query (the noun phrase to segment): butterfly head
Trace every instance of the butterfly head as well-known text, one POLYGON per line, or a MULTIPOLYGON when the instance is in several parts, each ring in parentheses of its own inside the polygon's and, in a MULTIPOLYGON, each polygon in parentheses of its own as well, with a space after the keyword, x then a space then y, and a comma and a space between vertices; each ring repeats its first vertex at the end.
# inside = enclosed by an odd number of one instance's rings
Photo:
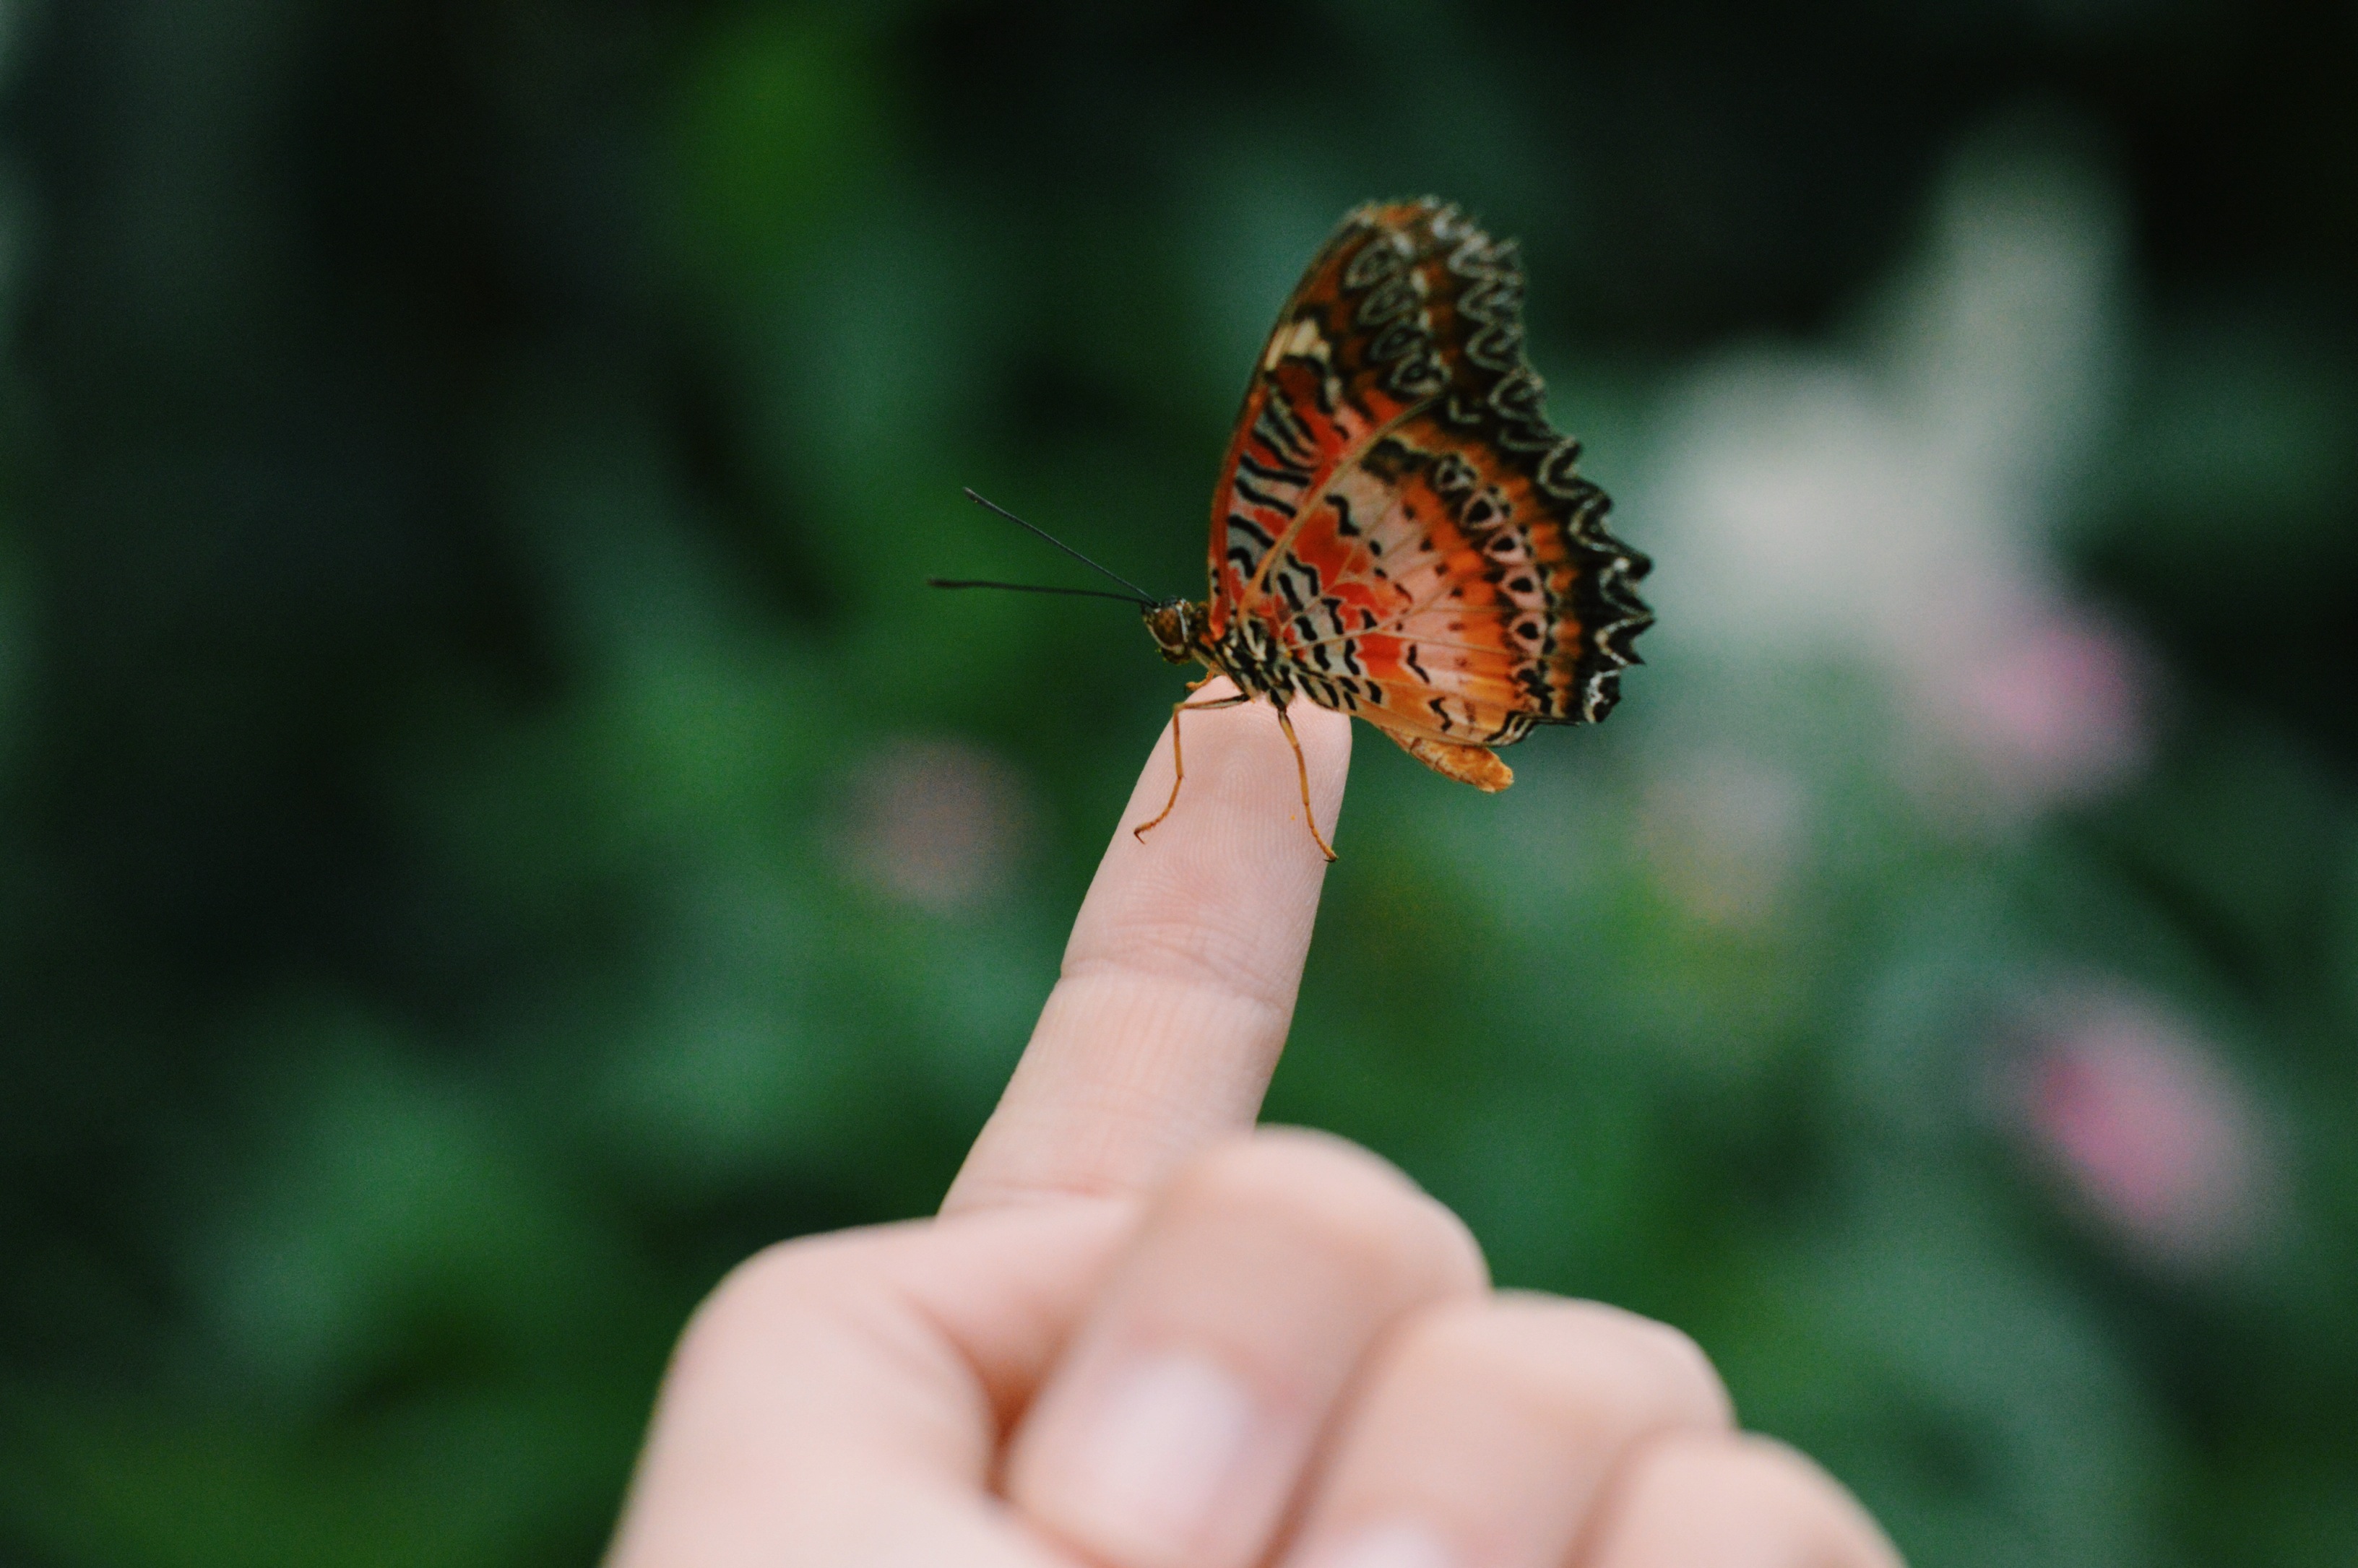
POLYGON ((1206 606, 1174 599, 1143 607, 1143 619, 1163 658, 1174 665, 1186 665, 1200 658, 1206 624, 1206 606))

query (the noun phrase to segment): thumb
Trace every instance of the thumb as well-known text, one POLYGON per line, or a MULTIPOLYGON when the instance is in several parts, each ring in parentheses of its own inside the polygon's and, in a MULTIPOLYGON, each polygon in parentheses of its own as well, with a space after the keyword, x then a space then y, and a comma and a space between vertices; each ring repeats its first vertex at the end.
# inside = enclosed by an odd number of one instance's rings
POLYGON ((736 1270, 698 1310, 675 1355, 608 1566, 628 1568, 693 1562, 708 1568, 789 1568, 935 1561, 996 1568, 1046 1568, 1050 1562, 988 1495, 999 1443, 1041 1382, 1137 1220, 1134 1201, 1098 1198, 828 1235, 772 1248, 736 1270))

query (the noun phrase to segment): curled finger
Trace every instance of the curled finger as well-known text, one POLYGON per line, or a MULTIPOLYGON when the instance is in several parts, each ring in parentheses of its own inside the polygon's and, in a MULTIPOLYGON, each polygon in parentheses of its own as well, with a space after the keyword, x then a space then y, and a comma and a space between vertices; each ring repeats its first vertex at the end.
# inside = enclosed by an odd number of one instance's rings
POLYGON ((1267 1554, 1337 1402, 1370 1348, 1401 1318, 1433 1302, 1475 1294, 1485 1281, 1478 1253, 1459 1222, 1378 1159, 1334 1141, 1304 1134, 1268 1133, 1219 1149, 1184 1170, 1155 1208, 1012 1444, 1006 1487, 1010 1499, 1037 1523, 1112 1568, 1245 1568, 1267 1554))
POLYGON ((1616 1489, 1617 1494, 1596 1544, 1580 1568, 1902 1568, 1898 1553, 1858 1504, 1810 1460, 1773 1441, 1747 1434, 1667 1439, 1639 1454, 1616 1489))
POLYGON ((1561 1568, 1588 1531, 1611 1477, 1627 1454, 1647 1439, 1672 1431, 1724 1432, 1731 1416, 1717 1378, 1691 1341, 1664 1326, 1603 1305, 1550 1298, 1506 1296, 1433 1308, 1402 1327, 1371 1372, 1339 1435, 1286 1568, 1561 1568))

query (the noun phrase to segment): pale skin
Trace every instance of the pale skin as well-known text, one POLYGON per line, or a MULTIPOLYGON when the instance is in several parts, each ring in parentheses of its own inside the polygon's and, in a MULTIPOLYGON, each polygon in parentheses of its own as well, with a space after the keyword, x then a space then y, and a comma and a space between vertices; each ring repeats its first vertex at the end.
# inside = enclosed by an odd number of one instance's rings
MULTIPOLYGON (((1020 1065, 935 1218, 786 1242, 740 1266, 695 1314, 669 1371, 609 1568, 1897 1568, 1898 1559, 1857 1504, 1803 1456, 1736 1430, 1726 1393, 1702 1352, 1677 1331, 1602 1304, 1492 1289, 1479 1249, 1460 1221, 1375 1154, 1323 1134, 1254 1127, 1260 1099, 1286 1034, 1326 861, 1302 826, 1294 759, 1265 703, 1203 712, 1189 722, 1188 800, 1146 842, 1118 830, 1080 912, 1061 974, 1020 1065)), ((1313 809, 1330 829, 1342 796, 1351 733, 1346 717, 1305 707, 1295 717, 1313 809)), ((1123 818, 1143 822, 1167 796, 1174 777, 1167 730, 1123 818)))

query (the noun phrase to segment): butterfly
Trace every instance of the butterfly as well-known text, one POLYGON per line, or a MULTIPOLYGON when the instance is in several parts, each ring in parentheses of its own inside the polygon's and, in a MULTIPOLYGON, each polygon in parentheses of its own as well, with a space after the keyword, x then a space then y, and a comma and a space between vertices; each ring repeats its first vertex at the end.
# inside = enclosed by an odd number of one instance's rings
MULTIPOLYGON (((1431 769, 1489 793, 1509 787, 1513 774, 1493 748, 1521 741, 1536 724, 1600 721, 1617 703, 1620 671, 1639 660, 1630 643, 1653 618, 1632 589, 1651 563, 1606 531, 1606 494, 1575 471, 1580 445, 1546 423, 1542 384, 1522 352, 1523 276, 1513 243, 1495 241, 1455 207, 1430 198, 1354 209, 1314 259, 1284 307, 1252 374, 1214 494, 1207 600, 1163 602, 1144 611, 1147 626, 1168 661, 1202 664, 1237 687, 1234 697, 1174 705, 1174 785, 1163 813, 1136 829, 1141 836, 1175 809, 1184 773, 1177 729, 1183 712, 1267 697, 1293 742, 1286 706, 1296 695, 1368 720, 1431 769)), ((1306 768, 1293 741, 1311 833, 1333 859, 1309 812, 1306 768)))
POLYGON ((1252 373, 1213 497, 1206 600, 1137 598, 1164 659, 1207 667, 1189 691, 1226 675, 1236 693, 1173 706, 1174 784, 1162 813, 1133 829, 1141 839, 1175 810, 1184 779, 1183 714, 1267 698, 1294 752, 1309 831, 1328 860, 1336 858, 1311 814, 1307 773, 1286 708, 1297 697, 1368 720, 1432 770, 1489 793, 1508 788, 1514 775, 1494 749, 1522 740, 1536 725, 1601 721, 1617 703, 1620 671, 1639 660, 1630 644, 1653 619, 1633 589, 1651 562, 1606 531, 1607 495, 1576 471, 1580 445, 1546 423, 1542 383, 1522 353, 1523 277, 1514 243, 1494 241, 1455 206, 1431 199, 1361 205, 1343 218, 1288 299, 1252 373))

